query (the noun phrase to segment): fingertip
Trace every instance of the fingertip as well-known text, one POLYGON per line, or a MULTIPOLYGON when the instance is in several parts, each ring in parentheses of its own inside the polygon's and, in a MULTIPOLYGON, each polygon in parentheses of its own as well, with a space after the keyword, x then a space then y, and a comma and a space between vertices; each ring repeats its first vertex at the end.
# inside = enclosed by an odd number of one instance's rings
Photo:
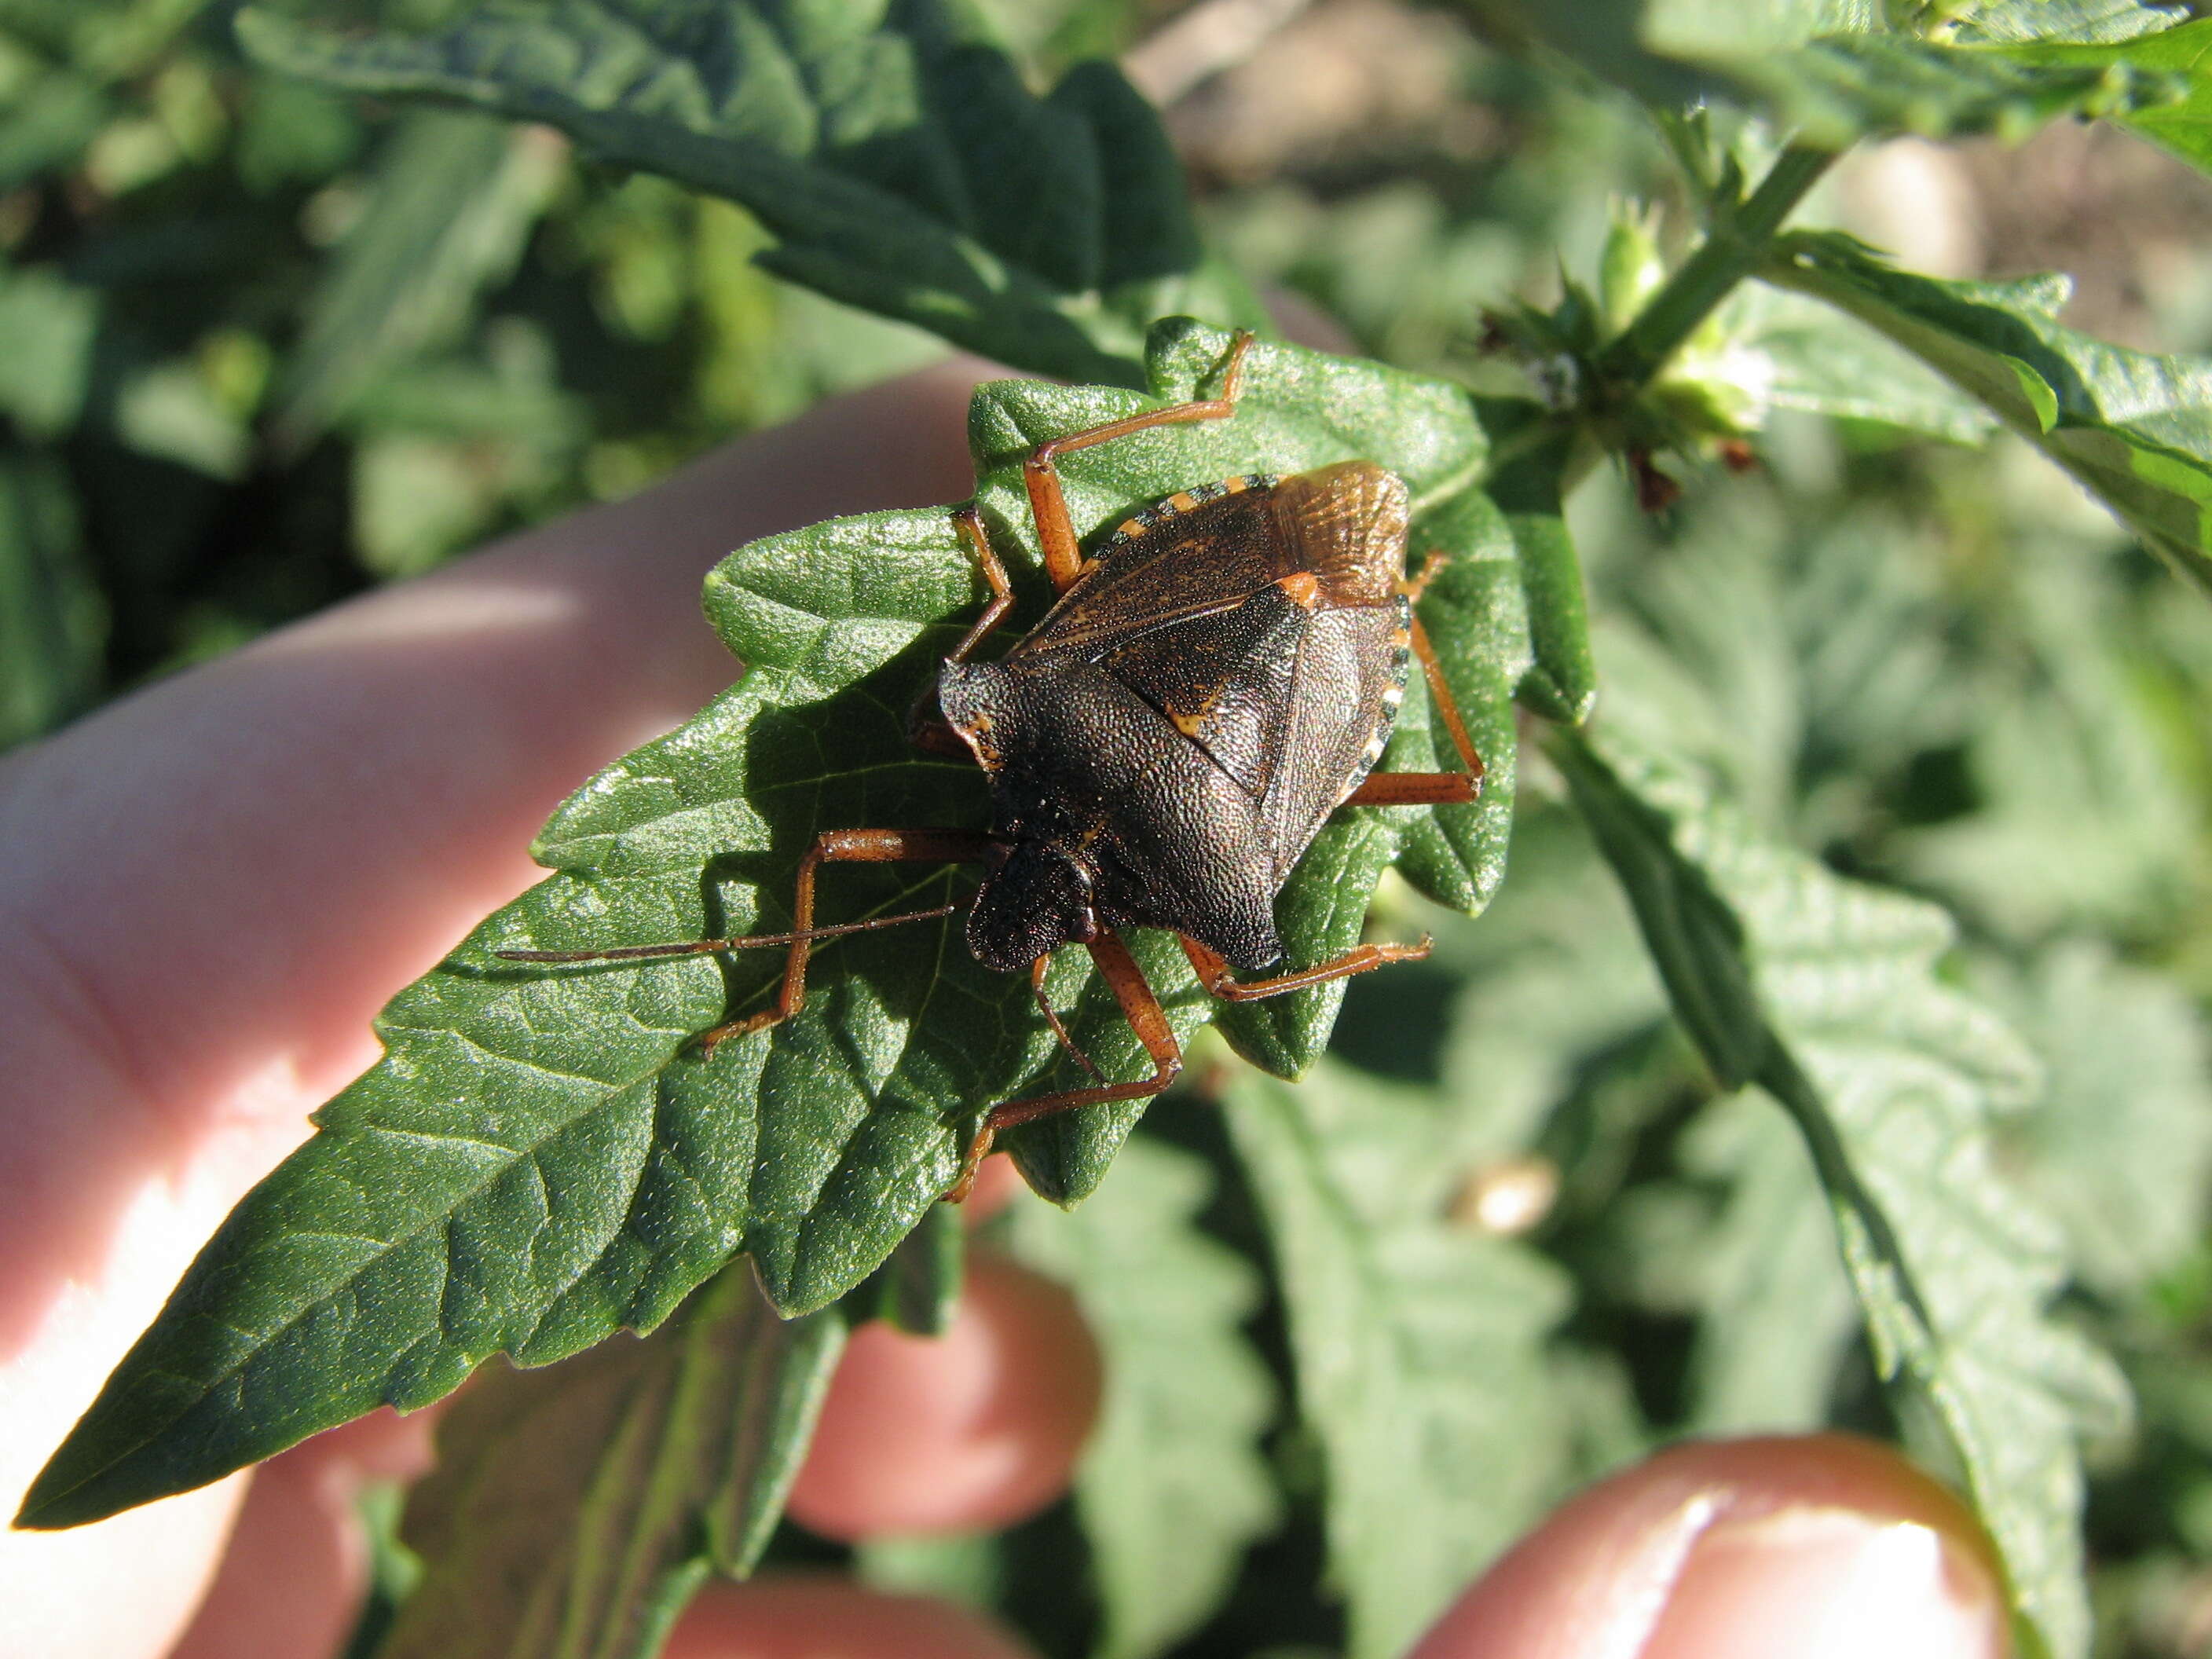
POLYGON ((787 1508, 793 1518, 822 1535, 849 1541, 880 1535, 1002 1527, 1039 1511, 1064 1492, 1098 1409, 1103 1379, 1099 1352, 1070 1294, 1059 1285, 994 1254, 980 1250, 971 1257, 960 1312, 942 1338, 914 1337, 878 1322, 856 1332, 842 1360, 787 1508))
POLYGON ((170 1659, 231 1659, 248 1654, 281 1654, 313 1659, 337 1653, 355 1616, 368 1577, 368 1547, 355 1504, 358 1486, 349 1472, 330 1460, 295 1452, 257 1468, 219 1568, 189 1627, 170 1651, 170 1659))
POLYGON ((977 1171, 975 1185, 963 1206, 963 1221, 971 1228, 988 1220, 1018 1200, 1026 1189, 1026 1183, 1009 1154, 995 1153, 985 1158, 977 1171))
POLYGON ((415 1411, 400 1413, 387 1405, 310 1437, 261 1467, 267 1469, 304 1465, 329 1472, 330 1478, 354 1488, 379 1480, 407 1483, 424 1477, 437 1462, 438 1420, 453 1398, 451 1395, 415 1411))
POLYGON ((714 1586, 702 1592, 683 1616, 664 1650, 664 1659, 1034 1659, 1030 1649, 998 1623, 980 1613, 928 1597, 877 1591, 829 1577, 792 1576, 714 1586))
POLYGON ((2006 1619, 1996 1559, 1974 1516, 1955 1496, 1887 1447, 1840 1434, 1692 1443, 1673 1449, 1569 1500, 1472 1587, 1418 1644, 1410 1659, 1590 1659, 1627 1653, 1646 1659, 1739 1659, 1787 1652, 1796 1659, 1840 1659, 1878 1652, 1887 1659, 1996 1659, 2006 1651, 2006 1619))

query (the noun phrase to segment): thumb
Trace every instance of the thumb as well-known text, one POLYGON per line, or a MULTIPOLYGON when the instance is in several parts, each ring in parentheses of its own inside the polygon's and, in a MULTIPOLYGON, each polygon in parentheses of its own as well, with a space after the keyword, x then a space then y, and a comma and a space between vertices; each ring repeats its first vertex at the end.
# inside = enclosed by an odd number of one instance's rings
POLYGON ((1415 1646, 1408 1659, 1998 1659, 2008 1650, 1998 1568, 1981 1528, 1957 1498, 1887 1448, 1850 1437, 1832 1434, 1681 1445, 1601 1483, 1566 1503, 1480 1579, 1415 1646))

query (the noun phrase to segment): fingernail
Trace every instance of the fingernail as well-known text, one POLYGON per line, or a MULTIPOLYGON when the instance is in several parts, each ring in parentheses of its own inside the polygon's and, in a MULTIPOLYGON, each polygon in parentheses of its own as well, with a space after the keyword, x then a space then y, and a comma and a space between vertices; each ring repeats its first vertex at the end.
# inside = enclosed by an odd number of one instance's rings
POLYGON ((1840 1509, 1797 1506, 1723 1516, 1703 1532, 1691 1548, 1639 1659, 2002 1659, 2008 1650, 1998 1589, 1984 1561, 1931 1526, 1840 1509))

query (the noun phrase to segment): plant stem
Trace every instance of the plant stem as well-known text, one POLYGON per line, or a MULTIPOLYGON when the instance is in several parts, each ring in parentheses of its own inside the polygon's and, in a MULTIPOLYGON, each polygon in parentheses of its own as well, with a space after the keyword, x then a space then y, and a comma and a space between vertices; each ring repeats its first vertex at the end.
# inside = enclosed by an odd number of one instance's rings
POLYGON ((1759 264, 1784 221, 1837 157, 1836 151, 1795 144, 1784 149, 1753 194, 1733 211, 1718 216, 1705 241, 1644 307, 1628 326, 1599 352, 1595 366, 1601 381, 1626 396, 1646 385, 1726 295, 1759 264))

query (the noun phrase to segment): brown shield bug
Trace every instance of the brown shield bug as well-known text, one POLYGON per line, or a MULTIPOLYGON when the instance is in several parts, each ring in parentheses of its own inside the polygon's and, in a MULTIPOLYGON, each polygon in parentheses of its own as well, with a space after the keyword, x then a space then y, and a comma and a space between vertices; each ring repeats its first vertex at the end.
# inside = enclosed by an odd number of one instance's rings
POLYGON ((1006 574, 972 505, 954 511, 992 599, 941 668, 935 692, 943 720, 923 722, 917 740, 969 753, 989 777, 993 810, 987 830, 879 828, 824 831, 799 862, 790 933, 595 951, 500 951, 503 958, 535 963, 644 959, 768 946, 788 947, 786 970, 772 1007, 703 1034, 702 1047, 789 1018, 803 1006, 810 949, 815 939, 947 913, 945 908, 817 929, 812 924, 816 873, 824 862, 962 861, 985 866, 965 927, 969 948, 988 968, 1029 973, 1041 1008, 1064 1047, 1093 1073, 1042 993, 1048 961, 1062 945, 1083 944, 1153 1063, 1152 1074, 1000 1103, 987 1115, 947 1197, 963 1198, 999 1130, 1071 1108, 1158 1094, 1181 1072, 1181 1052, 1162 1006, 1118 933, 1133 926, 1173 930, 1208 992, 1229 1001, 1268 998, 1425 954, 1429 945, 1363 944, 1334 959, 1252 981, 1235 976, 1280 959, 1272 902, 1329 814, 1340 805, 1468 803, 1476 797, 1483 769, 1412 605, 1436 562, 1414 583, 1405 577, 1409 503, 1403 481, 1373 464, 1352 460, 1292 476, 1249 475, 1181 490, 1128 519, 1084 556, 1062 492, 1056 458, 1158 426, 1233 416, 1251 335, 1239 334, 1226 357, 1219 396, 1140 413, 1040 444, 1024 462, 1024 481, 1047 573, 1060 598, 1045 618, 996 662, 972 659, 1014 603, 1006 574), (1414 659, 1467 769, 1452 773, 1375 773, 1414 659))

